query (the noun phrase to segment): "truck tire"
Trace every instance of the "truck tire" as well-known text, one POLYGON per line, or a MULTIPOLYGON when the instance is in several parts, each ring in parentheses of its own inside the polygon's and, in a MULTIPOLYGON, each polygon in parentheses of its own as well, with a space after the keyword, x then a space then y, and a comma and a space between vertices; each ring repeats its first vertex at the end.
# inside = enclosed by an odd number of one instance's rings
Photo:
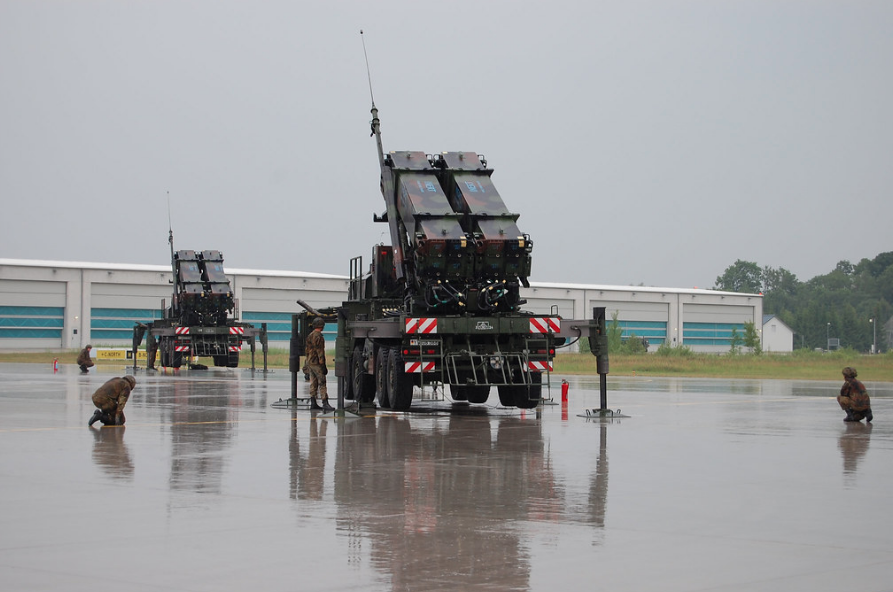
POLYGON ((486 403, 489 398, 490 392, 490 386, 484 385, 465 386, 465 392, 469 403, 480 404, 486 403))
POLYGON ((161 357, 161 363, 162 367, 175 368, 180 368, 182 364, 182 352, 178 352, 174 351, 174 347, 172 342, 168 340, 162 342, 160 349, 161 357))
POLYGON ((515 406, 524 409, 531 409, 536 407, 541 401, 541 395, 542 387, 541 385, 542 377, 541 373, 530 372, 530 386, 520 386, 515 393, 515 406))
POLYGON ((353 399, 362 403, 369 403, 374 401, 375 395, 375 386, 374 377, 366 372, 364 366, 365 361, 362 347, 355 347, 352 354, 351 363, 351 388, 353 399))
POLYGON ((467 387, 463 386, 454 385, 450 384, 450 395, 454 402, 455 401, 463 402, 468 400, 467 391, 467 387))
POLYGON ((390 398, 390 405, 393 410, 405 411, 409 409, 411 405, 413 392, 413 379, 412 375, 406 373, 402 354, 399 349, 390 349, 388 356, 388 390, 390 398))
POLYGON ((504 407, 515 407, 516 392, 518 389, 525 388, 513 385, 498 385, 497 388, 500 404, 504 407))
POLYGON ((387 378, 388 372, 388 363, 387 365, 388 352, 388 348, 380 347, 376 355, 375 376, 375 385, 376 395, 380 407, 386 409, 390 409, 389 390, 387 378))

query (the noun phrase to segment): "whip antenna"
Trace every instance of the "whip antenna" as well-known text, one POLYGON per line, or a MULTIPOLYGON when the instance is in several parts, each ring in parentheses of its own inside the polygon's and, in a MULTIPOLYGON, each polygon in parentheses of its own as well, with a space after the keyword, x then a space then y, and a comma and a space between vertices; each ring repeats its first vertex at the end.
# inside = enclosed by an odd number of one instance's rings
POLYGON ((173 259, 173 239, 171 211, 170 198, 169 190, 167 193, 167 201, 169 221, 169 242, 171 250, 172 257, 173 259))
POLYGON ((360 33, 363 47, 365 62, 367 71, 367 75, 372 105, 374 109, 374 98, 372 85, 371 78, 371 73, 369 65, 368 57, 366 49, 365 42, 363 35, 363 31, 361 28, 360 33))
POLYGON ((371 79, 371 73, 362 28, 360 32, 363 47, 364 55, 367 71, 367 75, 369 86, 371 102, 372 102, 371 111, 372 116, 371 127, 371 135, 376 137, 378 155, 380 165, 384 165, 384 155, 381 138, 380 125, 380 121, 378 117, 378 111, 375 105, 371 79))
POLYGON ((170 195, 168 190, 167 193, 167 201, 169 220, 169 241, 172 245, 173 241, 172 224, 171 218, 171 214, 170 195))
MULTIPOLYGON (((175 282, 177 275, 174 253, 174 245, 172 228, 170 198, 169 191, 167 191, 167 196, 169 220, 169 240, 171 259, 172 278, 172 283, 175 282)), ((177 310, 177 292, 175 288, 172 300, 172 305, 174 310, 177 310)))

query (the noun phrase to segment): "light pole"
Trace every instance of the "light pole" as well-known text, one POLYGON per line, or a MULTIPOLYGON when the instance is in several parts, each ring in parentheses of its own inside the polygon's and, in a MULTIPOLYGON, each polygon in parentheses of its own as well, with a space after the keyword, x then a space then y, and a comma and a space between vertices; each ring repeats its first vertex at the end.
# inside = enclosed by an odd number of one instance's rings
POLYGON ((827 322, 826 331, 826 351, 830 351, 830 322, 827 322))
POLYGON ((871 317, 870 322, 873 327, 873 337, 872 354, 876 354, 877 352, 876 328, 877 326, 876 319, 871 317))

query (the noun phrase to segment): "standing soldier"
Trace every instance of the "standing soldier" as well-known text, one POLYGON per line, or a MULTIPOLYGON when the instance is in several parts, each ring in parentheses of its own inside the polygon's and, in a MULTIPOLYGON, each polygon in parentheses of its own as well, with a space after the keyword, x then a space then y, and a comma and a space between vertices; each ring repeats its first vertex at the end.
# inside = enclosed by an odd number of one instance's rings
POLYGON ((145 324, 137 322, 134 335, 133 347, 134 351, 138 350, 139 345, 142 341, 144 335, 148 332, 146 351, 147 355, 147 370, 156 370, 155 365, 156 356, 158 347, 157 340, 153 334, 149 331, 149 327, 145 324))
POLYGON ((105 425, 124 425, 126 417, 122 414, 131 392, 135 387, 135 380, 134 376, 128 376, 112 378, 95 391, 92 397, 92 401, 97 408, 87 425, 91 426, 97 421, 101 421, 105 425))
POLYGON ((837 398, 839 405, 846 413, 845 422, 856 422, 861 421, 864 417, 869 424, 873 419, 870 403, 870 398, 863 383, 856 379, 857 373, 855 369, 851 367, 845 367, 842 371, 845 382, 840 391, 840 394, 837 398))
POLYGON ((326 322, 320 317, 316 317, 312 322, 313 329, 306 339, 305 345, 306 365, 310 375, 310 383, 311 409, 333 410, 328 401, 326 381, 327 370, 326 366, 325 339, 321 332, 326 322), (318 405, 316 397, 318 391, 322 398, 322 408, 318 405))
POLYGON ((158 342, 155 336, 150 333, 147 339, 147 345, 146 349, 147 355, 147 370, 156 370, 155 365, 158 347, 158 342))
POLYGON ((88 344, 80 353, 78 357, 76 362, 79 366, 81 370, 81 374, 88 374, 88 368, 94 366, 94 362, 92 361, 90 353, 93 345, 88 344))

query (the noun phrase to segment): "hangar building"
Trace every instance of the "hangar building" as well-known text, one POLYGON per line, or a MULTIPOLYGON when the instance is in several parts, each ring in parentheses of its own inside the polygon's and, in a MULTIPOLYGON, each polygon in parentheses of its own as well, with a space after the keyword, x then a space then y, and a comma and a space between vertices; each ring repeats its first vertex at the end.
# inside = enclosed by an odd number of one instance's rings
MULTIPOLYGON (((172 291, 170 266, 0 259, 0 350, 78 349, 89 343, 95 346, 130 347, 134 323, 161 318, 163 302, 169 303, 172 291)), ((672 346, 684 345, 695 351, 720 353, 729 351, 733 329, 743 336, 745 322, 752 322, 759 329, 763 328, 762 295, 712 291, 714 290, 530 282, 532 286, 521 293, 528 301, 524 308, 535 313, 556 313, 566 318, 591 318, 594 307, 605 306, 609 322, 615 315, 625 338, 633 334, 648 340, 651 352, 665 342, 672 346)), ((304 272, 226 269, 237 302, 236 319, 257 325, 267 323, 270 347, 288 348, 292 314, 301 311, 295 300, 302 299, 316 308, 340 304, 347 293, 348 277, 304 272)))

